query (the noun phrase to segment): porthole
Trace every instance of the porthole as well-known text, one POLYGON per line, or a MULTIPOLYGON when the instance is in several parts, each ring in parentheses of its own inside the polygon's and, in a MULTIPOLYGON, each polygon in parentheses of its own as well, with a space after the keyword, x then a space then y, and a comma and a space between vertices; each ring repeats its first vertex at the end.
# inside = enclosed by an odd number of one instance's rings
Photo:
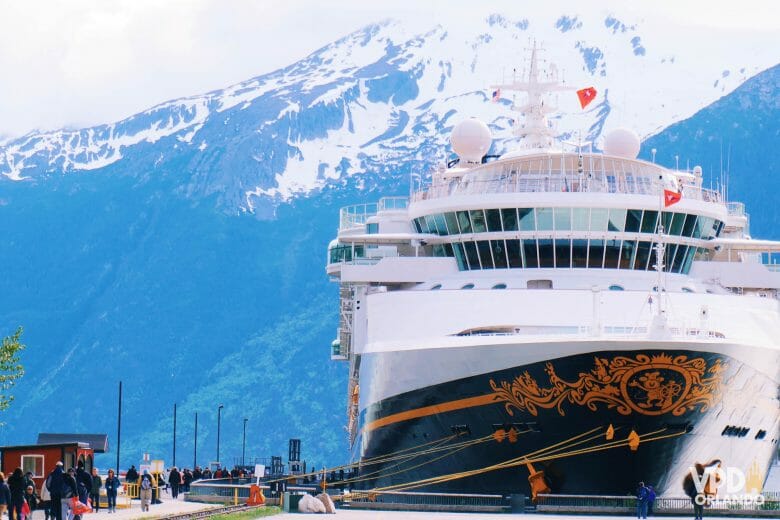
POLYGON ((694 290, 688 287, 682 287, 682 292, 687 293, 693 293, 694 291, 694 290))
POLYGON ((611 291, 624 291, 624 287, 620 285, 614 284, 612 285, 610 285, 608 289, 611 291))
POLYGON ((500 290, 502 289, 506 289, 507 287, 508 286, 504 283, 500 283, 493 286, 492 289, 500 290))
POLYGON ((461 289, 465 289, 466 290, 475 288, 473 283, 469 283, 461 287, 461 289))
POLYGON ((441 289, 442 285, 440 284, 436 284, 431 287, 430 290, 437 290, 441 289))

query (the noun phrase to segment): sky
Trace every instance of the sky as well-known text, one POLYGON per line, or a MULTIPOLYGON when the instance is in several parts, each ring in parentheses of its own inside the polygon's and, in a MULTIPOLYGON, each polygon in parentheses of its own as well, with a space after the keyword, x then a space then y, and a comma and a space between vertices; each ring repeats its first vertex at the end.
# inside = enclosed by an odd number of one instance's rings
MULTIPOLYGON (((33 131, 83 127, 120 120, 164 101, 219 89, 287 65, 336 39, 370 23, 393 17, 422 29, 434 23, 467 23, 469 17, 494 12, 517 14, 540 9, 572 15, 594 3, 610 5, 609 0, 569 1, 499 0, 486 3, 458 0, 338 0, 324 1, 295 0, 0 0, 0 141, 33 131)), ((732 31, 748 30, 780 34, 780 17, 776 16, 776 0, 684 0, 614 0, 615 9, 670 19, 676 25, 703 26, 727 35, 732 31)))

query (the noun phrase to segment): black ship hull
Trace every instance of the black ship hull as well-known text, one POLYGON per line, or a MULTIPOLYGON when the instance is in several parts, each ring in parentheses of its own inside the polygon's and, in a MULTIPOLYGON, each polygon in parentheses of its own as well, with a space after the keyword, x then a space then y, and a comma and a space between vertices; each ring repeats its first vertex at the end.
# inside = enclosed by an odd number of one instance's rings
POLYGON ((355 489, 406 489, 452 493, 532 494, 529 475, 538 472, 551 493, 610 495, 633 493, 639 480, 650 483, 665 494, 682 495, 682 478, 690 466, 719 459, 727 466, 737 466, 747 473, 749 481, 763 483, 777 440, 777 431, 766 431, 767 414, 775 414, 768 423, 777 425, 777 385, 768 377, 730 357, 712 352, 646 350, 631 352, 593 352, 478 375, 408 392, 373 404, 361 414, 355 452, 362 462, 355 489), (773 407, 745 409, 745 403, 762 399, 773 407), (765 393, 761 396, 744 395, 748 388, 765 393), (510 462, 511 466, 485 469, 510 462), (447 475, 454 478, 430 481, 447 475))

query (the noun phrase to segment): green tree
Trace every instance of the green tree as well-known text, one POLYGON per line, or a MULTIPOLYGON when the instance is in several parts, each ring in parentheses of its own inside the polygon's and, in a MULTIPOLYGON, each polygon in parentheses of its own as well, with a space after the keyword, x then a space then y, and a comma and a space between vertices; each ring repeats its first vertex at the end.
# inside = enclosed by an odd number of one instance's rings
POLYGON ((3 338, 0 353, 0 410, 6 410, 10 405, 14 398, 9 392, 15 384, 24 374, 24 369, 20 361, 20 352, 25 349, 25 345, 20 340, 23 330, 21 326, 10 336, 3 338))

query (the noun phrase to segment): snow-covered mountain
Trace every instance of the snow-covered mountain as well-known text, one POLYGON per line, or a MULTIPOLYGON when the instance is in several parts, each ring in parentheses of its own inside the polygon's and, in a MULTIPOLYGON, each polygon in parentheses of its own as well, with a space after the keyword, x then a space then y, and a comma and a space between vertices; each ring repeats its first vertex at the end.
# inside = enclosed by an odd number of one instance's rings
POLYGON ((776 47, 751 38, 725 39, 715 33, 674 26, 661 19, 647 20, 590 7, 585 14, 566 13, 519 16, 490 15, 453 26, 432 25, 428 31, 412 32, 402 23, 389 21, 365 27, 321 49, 291 66, 212 93, 167 102, 121 121, 89 128, 35 133, 0 144, 0 179, 43 182, 48 176, 98 170, 111 166, 132 177, 176 176, 180 195, 200 199, 216 195, 218 206, 227 213, 252 212, 267 216, 278 203, 363 172, 426 170, 445 155, 450 127, 460 118, 474 116, 488 121, 496 136, 495 153, 511 147, 509 98, 493 104, 489 86, 522 71, 532 41, 540 42, 569 85, 579 87, 594 85, 599 91, 598 101, 582 112, 573 93, 560 94, 557 101, 562 115, 556 122, 562 135, 596 139, 607 129, 629 125, 644 137, 692 114, 740 85, 746 78, 778 62, 776 47))

